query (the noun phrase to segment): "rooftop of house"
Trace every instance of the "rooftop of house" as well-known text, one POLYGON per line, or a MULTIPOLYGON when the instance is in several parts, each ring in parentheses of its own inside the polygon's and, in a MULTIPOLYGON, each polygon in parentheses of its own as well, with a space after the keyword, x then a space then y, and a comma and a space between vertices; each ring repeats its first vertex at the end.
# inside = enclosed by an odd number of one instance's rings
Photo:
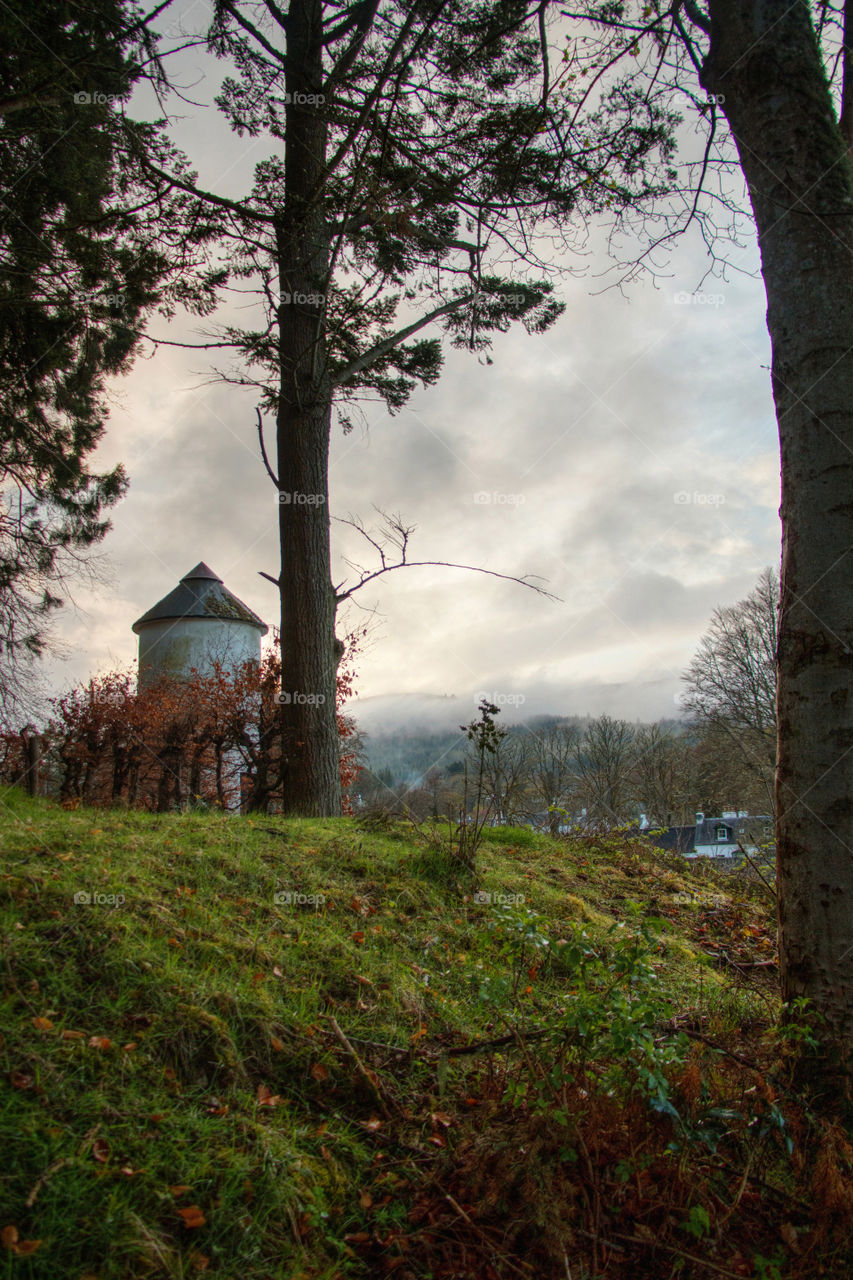
POLYGON ((701 813, 696 813, 696 823, 689 825, 672 826, 652 837, 655 844, 662 848, 685 854, 689 854, 707 850, 721 851, 726 850, 737 850, 739 842, 750 844, 764 836, 766 827, 773 824, 769 815, 754 815, 727 813, 720 817, 707 817, 701 813))
POLYGON ((177 586, 144 614, 133 624, 132 629, 137 635, 146 625, 166 620, 192 619, 231 620, 256 627, 263 635, 267 633, 268 627, 258 616, 225 587, 222 580, 204 562, 200 562, 182 578, 177 586))

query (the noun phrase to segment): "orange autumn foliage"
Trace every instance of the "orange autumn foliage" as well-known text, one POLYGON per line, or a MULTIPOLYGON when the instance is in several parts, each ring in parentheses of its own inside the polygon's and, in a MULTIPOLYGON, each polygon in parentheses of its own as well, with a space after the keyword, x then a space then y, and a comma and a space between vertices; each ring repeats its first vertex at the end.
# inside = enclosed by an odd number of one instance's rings
MULTIPOLYGON (((64 805, 123 805, 160 812, 195 805, 229 811, 276 812, 281 783, 278 693, 281 687, 281 668, 277 637, 259 665, 248 663, 233 673, 214 663, 211 674, 194 672, 191 679, 166 679, 137 691, 134 673, 113 671, 53 701, 54 716, 43 737, 57 768, 59 798, 64 805)), ((355 722, 340 709, 353 692, 352 662, 359 640, 352 637, 336 678, 341 785, 344 793, 359 773, 355 722)), ((14 742, 4 744, 11 765, 18 759, 14 742)))

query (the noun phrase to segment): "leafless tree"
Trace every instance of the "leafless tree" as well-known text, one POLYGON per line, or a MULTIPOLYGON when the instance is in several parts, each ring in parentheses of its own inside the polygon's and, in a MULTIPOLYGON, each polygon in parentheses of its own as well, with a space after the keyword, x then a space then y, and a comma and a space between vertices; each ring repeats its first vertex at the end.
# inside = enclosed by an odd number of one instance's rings
POLYGON ((484 791, 491 801, 493 818, 500 823, 512 823, 530 816, 534 808, 529 786, 530 762, 529 740, 524 734, 508 733, 496 745, 494 751, 484 756, 484 791))
POLYGON ((588 821, 605 826, 617 825, 627 819, 633 800, 632 772, 636 751, 634 727, 626 722, 603 715, 590 722, 584 733, 578 758, 579 793, 587 810, 588 821))
POLYGON ((558 833, 562 814, 571 807, 578 788, 577 762, 581 743, 581 732, 577 725, 557 723, 531 732, 528 742, 530 761, 530 784, 533 795, 548 809, 549 827, 552 834, 558 833))
POLYGON ((762 789, 768 811, 772 811, 774 770, 776 763, 776 656, 778 637, 779 582, 775 573, 767 567, 750 595, 733 606, 718 607, 693 659, 684 676, 686 690, 682 703, 701 727, 715 728, 718 741, 727 741, 749 778, 762 789))
POLYGON ((643 805, 650 824, 654 826, 666 826, 683 821, 688 817, 695 803, 692 793, 694 768, 690 745, 684 734, 678 734, 660 724, 651 724, 640 727, 635 734, 633 771, 636 793, 643 805))

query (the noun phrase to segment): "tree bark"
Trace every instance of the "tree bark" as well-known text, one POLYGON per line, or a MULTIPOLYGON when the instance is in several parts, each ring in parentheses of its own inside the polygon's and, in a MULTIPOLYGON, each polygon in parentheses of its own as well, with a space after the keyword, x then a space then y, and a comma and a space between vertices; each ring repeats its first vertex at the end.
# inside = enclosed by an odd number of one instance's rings
POLYGON ((324 212, 323 185, 325 176, 326 126, 322 102, 315 101, 323 90, 322 0, 294 0, 288 11, 286 86, 291 99, 286 111, 284 207, 276 228, 281 298, 278 311, 281 374, 277 434, 279 496, 282 692, 282 811, 314 816, 339 815, 341 806, 335 700, 336 666, 334 626, 336 601, 330 574, 330 530, 327 480, 332 391, 327 366, 325 304, 330 258, 330 233, 324 212))
POLYGON ((711 44, 701 77, 704 88, 722 97, 749 189, 758 233, 772 347, 772 377, 781 448, 783 542, 778 662, 777 850, 781 980, 785 1000, 807 996, 824 1023, 824 1048, 845 1057, 853 1047, 853 560, 853 169, 834 110, 806 0, 710 0, 711 44))

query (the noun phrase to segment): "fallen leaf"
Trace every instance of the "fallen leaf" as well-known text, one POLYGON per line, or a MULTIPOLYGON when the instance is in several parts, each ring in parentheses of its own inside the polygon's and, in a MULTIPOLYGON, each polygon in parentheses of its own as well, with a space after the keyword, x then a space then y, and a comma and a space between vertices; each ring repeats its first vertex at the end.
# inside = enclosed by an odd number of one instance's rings
POLYGON ((275 1036, 270 1036, 270 1042, 271 1046, 275 1052, 284 1052, 284 1042, 275 1036))
POLYGON ((32 1024, 37 1030, 44 1031, 53 1030, 54 1024, 48 1017, 37 1016, 32 1018, 32 1024))
POLYGON ((278 966, 274 966, 272 971, 274 976, 278 978, 283 978, 283 972, 278 966))
POLYGON ((210 1258, 206 1255, 199 1253, 195 1251, 191 1251, 189 1255, 189 1259, 194 1269, 202 1272, 207 1271, 210 1265, 210 1258))
POLYGON ((61 1033, 61 1038, 66 1041, 80 1039, 84 1038, 85 1033, 80 1031, 68 1029, 63 1029, 61 1033))
POLYGON ((88 1046, 99 1050, 107 1050, 111 1048, 111 1041, 108 1037, 93 1035, 89 1039, 88 1046))
POLYGON ((351 934, 351 939, 359 945, 363 943, 365 935, 364 935, 363 931, 357 931, 351 934))
POLYGON ((369 1120, 362 1122, 363 1127, 371 1131, 375 1131, 381 1128, 383 1121, 376 1117, 369 1118, 369 1120))
POLYGON ((106 1163, 109 1157, 110 1149, 108 1142, 102 1138, 98 1138, 93 1141, 91 1149, 92 1155, 95 1161, 99 1163, 106 1163))
POLYGON ((178 1198, 187 1193, 191 1189, 189 1185, 179 1184, 175 1184, 168 1187, 168 1191, 173 1197, 178 1198))
POLYGON ((138 1042, 132 1042, 127 1044, 122 1047, 124 1052, 130 1052, 138 1048, 138 1042))
POLYGON ((281 1100, 279 1095, 273 1095, 270 1087, 264 1084, 259 1084, 257 1088, 257 1101, 259 1106, 274 1108, 281 1100))
POLYGON ((11 1225, 3 1229, 0 1239, 7 1250, 18 1256, 28 1256, 36 1252, 42 1244, 42 1240, 21 1240, 17 1228, 11 1225))
POLYGON ((33 1076, 16 1071, 12 1071, 9 1075, 10 1081, 14 1088, 23 1089, 27 1089, 33 1086, 33 1076))
POLYGON ((13 1228, 6 1228, 3 1233, 5 1237, 6 1231, 14 1231, 14 1239, 10 1239, 10 1243, 6 1245, 10 1252, 15 1253, 20 1258, 28 1258, 30 1254, 41 1248, 41 1240, 23 1240, 19 1238, 18 1229, 13 1226, 13 1228))
POLYGON ((370 1193, 366 1190, 361 1192, 359 1199, 360 1206, 364 1209, 367 1209, 371 1207, 373 1203, 373 1199, 370 1193))
POLYGON ((796 1251, 798 1251, 798 1232, 796 1227, 791 1223, 787 1222, 782 1224, 780 1228, 780 1234, 785 1244, 796 1251))
POLYGON ((453 1122, 452 1118, 448 1113, 441 1111, 437 1111, 430 1114, 434 1124, 440 1124, 448 1128, 453 1122))
POLYGON ((315 1062, 310 1069, 310 1073, 313 1079, 319 1082, 322 1082, 328 1079, 329 1074, 327 1069, 321 1062, 315 1062))
POLYGON ((186 1229, 195 1229, 206 1224, 206 1218, 198 1205, 192 1205, 185 1208, 176 1210, 183 1220, 183 1224, 186 1229))

